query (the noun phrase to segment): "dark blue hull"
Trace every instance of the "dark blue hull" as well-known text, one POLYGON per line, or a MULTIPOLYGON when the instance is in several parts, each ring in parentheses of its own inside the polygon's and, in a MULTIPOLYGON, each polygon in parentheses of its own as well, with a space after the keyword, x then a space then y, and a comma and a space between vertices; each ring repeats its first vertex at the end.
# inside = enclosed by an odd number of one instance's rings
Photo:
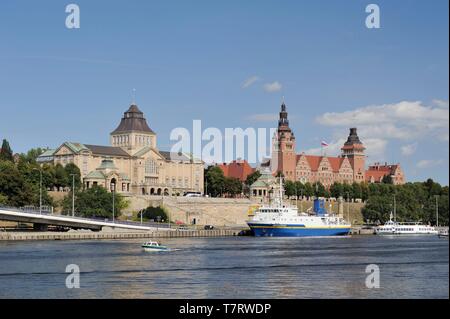
POLYGON ((331 236, 344 236, 350 234, 350 227, 323 228, 315 228, 280 226, 266 226, 254 225, 249 223, 249 227, 250 227, 252 231, 254 236, 259 237, 308 237, 331 236))

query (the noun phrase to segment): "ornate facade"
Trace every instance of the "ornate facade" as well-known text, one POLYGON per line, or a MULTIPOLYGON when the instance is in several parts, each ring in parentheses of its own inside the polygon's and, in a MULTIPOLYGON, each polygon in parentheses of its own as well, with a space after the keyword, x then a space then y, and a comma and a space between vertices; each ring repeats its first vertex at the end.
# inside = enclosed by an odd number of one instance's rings
POLYGON ((293 132, 289 126, 288 115, 284 101, 281 106, 281 110, 279 114, 278 129, 272 141, 272 157, 269 164, 273 173, 281 172, 288 180, 314 183, 321 182, 324 186, 329 187, 335 182, 344 183, 362 182, 377 183, 381 182, 384 176, 390 175, 394 183, 399 184, 405 183, 405 178, 399 164, 382 166, 378 165, 370 166, 367 171, 365 167, 366 163, 365 148, 358 136, 356 128, 350 128, 350 132, 348 137, 341 149, 341 155, 337 157, 309 155, 304 153, 296 154, 296 139, 293 132))
POLYGON ((59 163, 64 166, 69 163, 75 163, 80 169, 84 185, 87 188, 97 185, 122 193, 166 195, 177 194, 182 194, 188 191, 203 192, 204 179, 203 174, 204 163, 188 154, 166 152, 158 150, 156 134, 148 125, 143 113, 134 103, 124 114, 119 125, 110 135, 111 146, 103 146, 66 142, 56 149, 45 152, 37 160, 41 162, 59 163))

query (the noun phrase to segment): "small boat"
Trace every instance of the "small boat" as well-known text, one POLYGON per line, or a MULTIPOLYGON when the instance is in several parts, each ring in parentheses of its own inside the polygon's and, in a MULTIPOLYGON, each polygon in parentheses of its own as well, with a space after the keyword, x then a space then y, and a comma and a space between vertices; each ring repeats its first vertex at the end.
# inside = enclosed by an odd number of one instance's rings
POLYGON ((153 252, 160 251, 169 251, 169 248, 155 241, 148 241, 150 242, 146 242, 141 246, 144 250, 145 251, 153 252))

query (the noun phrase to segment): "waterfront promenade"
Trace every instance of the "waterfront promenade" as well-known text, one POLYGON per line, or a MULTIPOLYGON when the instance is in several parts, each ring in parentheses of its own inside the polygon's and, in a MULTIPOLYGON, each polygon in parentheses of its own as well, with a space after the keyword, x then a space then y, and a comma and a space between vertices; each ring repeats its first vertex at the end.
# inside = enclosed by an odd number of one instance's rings
POLYGON ((170 231, 166 230, 149 232, 129 231, 103 231, 99 232, 85 231, 53 232, 26 232, 0 231, 0 241, 22 241, 45 240, 81 240, 122 239, 157 238, 169 238, 192 237, 215 237, 236 236, 241 231, 237 229, 215 229, 211 230, 176 230, 170 231))

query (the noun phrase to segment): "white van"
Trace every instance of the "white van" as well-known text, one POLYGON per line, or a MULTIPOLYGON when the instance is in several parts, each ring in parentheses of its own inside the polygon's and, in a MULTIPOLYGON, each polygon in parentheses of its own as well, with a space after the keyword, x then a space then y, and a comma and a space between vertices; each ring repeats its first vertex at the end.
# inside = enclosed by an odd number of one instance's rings
POLYGON ((187 197, 202 197, 202 196, 201 192, 187 192, 182 196, 187 197))

